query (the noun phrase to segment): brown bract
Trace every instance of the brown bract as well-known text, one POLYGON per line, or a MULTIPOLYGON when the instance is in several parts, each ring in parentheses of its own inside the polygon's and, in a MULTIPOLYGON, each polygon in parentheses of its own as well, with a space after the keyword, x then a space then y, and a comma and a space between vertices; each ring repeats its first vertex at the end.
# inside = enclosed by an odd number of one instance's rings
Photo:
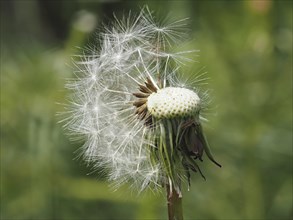
POLYGON ((139 92, 133 93, 134 96, 138 98, 138 99, 133 102, 133 104, 136 108, 135 114, 137 114, 139 119, 142 120, 144 120, 146 125, 149 126, 153 125, 152 124, 152 117, 147 108, 147 101, 149 96, 153 93, 157 92, 157 89, 150 79, 151 78, 147 78, 147 80, 145 83, 145 85, 141 84, 139 86, 139 92))

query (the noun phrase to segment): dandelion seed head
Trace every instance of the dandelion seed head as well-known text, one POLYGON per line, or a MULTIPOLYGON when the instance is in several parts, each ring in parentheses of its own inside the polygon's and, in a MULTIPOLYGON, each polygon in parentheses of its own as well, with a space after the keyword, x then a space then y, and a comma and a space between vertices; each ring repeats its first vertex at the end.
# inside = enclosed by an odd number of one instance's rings
POLYGON ((147 188, 155 190, 171 182, 176 189, 181 190, 181 181, 190 180, 189 171, 201 171, 194 160, 201 158, 204 151, 213 162, 214 160, 205 146, 205 141, 201 136, 200 113, 205 105, 205 100, 195 85, 199 79, 182 81, 179 76, 181 64, 186 61, 184 54, 191 51, 176 53, 171 52, 172 46, 180 41, 185 19, 165 25, 156 23, 150 10, 145 6, 138 15, 130 14, 120 19, 115 17, 115 21, 109 26, 105 26, 99 36, 98 46, 87 47, 84 53, 75 60, 75 79, 69 81, 67 86, 72 92, 64 121, 64 125, 72 136, 82 136, 84 143, 82 150, 82 157, 97 170, 106 170, 108 178, 114 188, 126 183, 131 183, 139 192, 147 188))

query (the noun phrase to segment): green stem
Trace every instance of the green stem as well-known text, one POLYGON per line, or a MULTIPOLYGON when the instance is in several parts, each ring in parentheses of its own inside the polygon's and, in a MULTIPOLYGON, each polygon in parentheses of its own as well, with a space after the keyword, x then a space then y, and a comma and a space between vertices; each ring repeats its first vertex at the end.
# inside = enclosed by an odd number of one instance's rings
POLYGON ((170 190, 170 186, 168 185, 166 185, 167 191, 168 210, 168 214, 169 220, 183 220, 182 202, 182 196, 178 194, 174 188, 172 188, 172 193, 170 190))

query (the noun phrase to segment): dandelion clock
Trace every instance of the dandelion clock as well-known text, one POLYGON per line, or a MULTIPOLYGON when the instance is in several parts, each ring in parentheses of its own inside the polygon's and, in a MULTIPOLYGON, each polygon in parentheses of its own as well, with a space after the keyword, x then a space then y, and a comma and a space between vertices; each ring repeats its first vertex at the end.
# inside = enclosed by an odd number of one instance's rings
POLYGON ((203 113, 207 104, 207 95, 197 87, 197 80, 181 80, 180 66, 187 61, 186 53, 193 51, 170 52, 172 47, 180 42, 185 32, 184 27, 185 20, 180 20, 164 25, 156 23, 152 14, 146 6, 137 16, 130 13, 122 19, 117 19, 111 24, 103 27, 103 31, 98 33, 99 37, 97 45, 88 47, 82 56, 75 61, 76 71, 76 78, 69 81, 67 86, 71 91, 71 99, 66 111, 65 126, 74 137, 82 137, 85 141, 82 147, 82 157, 97 170, 105 170, 109 181, 115 188, 127 183, 139 192, 146 189, 157 190, 166 190, 169 219, 183 219, 182 208, 182 187, 190 187, 191 173, 195 172, 204 178, 199 164, 206 158, 220 167, 212 155, 202 128, 203 113))

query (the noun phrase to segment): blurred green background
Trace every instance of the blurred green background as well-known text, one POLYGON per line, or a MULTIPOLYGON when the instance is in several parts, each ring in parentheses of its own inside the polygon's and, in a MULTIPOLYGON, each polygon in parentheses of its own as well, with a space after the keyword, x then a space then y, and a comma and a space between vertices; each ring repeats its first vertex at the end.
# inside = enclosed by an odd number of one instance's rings
POLYGON ((159 19, 168 15, 173 19, 189 17, 190 40, 182 47, 200 49, 199 57, 194 57, 201 63, 192 63, 190 69, 197 69, 204 66, 210 78, 208 88, 212 89, 213 105, 209 115, 210 122, 204 126, 216 159, 224 166, 220 170, 207 160, 202 167, 208 181, 203 181, 199 175, 193 175, 191 190, 183 195, 184 217, 190 219, 292 219, 292 1, 114 1, 86 1, 2 0, 1 5, 1 215, 2 219, 167 219, 167 210, 164 191, 160 194, 145 193, 139 196, 125 188, 113 192, 106 182, 81 161, 76 159, 76 152, 82 143, 71 142, 64 133, 55 113, 63 110, 61 103, 66 103, 67 91, 63 88, 67 77, 72 77, 73 68, 71 56, 79 53, 78 47, 83 47, 95 38, 95 32, 102 22, 110 22, 114 11, 119 17, 123 12, 136 11, 145 4, 155 11, 159 19))

